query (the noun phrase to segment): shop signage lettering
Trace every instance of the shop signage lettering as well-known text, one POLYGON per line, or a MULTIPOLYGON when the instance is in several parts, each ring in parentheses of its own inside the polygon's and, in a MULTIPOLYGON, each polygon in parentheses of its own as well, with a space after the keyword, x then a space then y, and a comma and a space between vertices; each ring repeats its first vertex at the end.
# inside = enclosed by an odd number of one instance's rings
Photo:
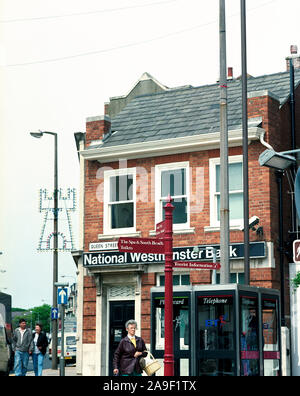
MULTIPOLYGON (((125 264, 139 264, 164 263, 164 254, 156 253, 120 252, 116 250, 109 251, 87 252, 83 254, 83 266, 95 266, 125 264)), ((216 257, 219 258, 220 254, 220 250, 218 245, 213 245, 209 246, 199 246, 197 251, 195 251, 193 246, 187 247, 173 247, 173 261, 186 261, 190 260, 202 262, 213 258, 213 246, 216 250, 216 257)), ((250 258, 262 258, 266 256, 265 242, 254 242, 250 244, 250 258)), ((230 259, 242 259, 244 256, 244 246, 241 242, 240 244, 232 244, 230 247, 230 259)))
MULTIPOLYGON (((184 298, 183 298, 179 300, 174 300, 173 298, 173 305, 185 305, 185 301, 184 298)), ((164 299, 160 299, 159 305, 165 305, 165 301, 164 299)))
POLYGON ((204 305, 205 304, 212 304, 210 305, 219 304, 226 304, 228 303, 228 299, 226 298, 205 298, 207 297, 203 298, 204 305))

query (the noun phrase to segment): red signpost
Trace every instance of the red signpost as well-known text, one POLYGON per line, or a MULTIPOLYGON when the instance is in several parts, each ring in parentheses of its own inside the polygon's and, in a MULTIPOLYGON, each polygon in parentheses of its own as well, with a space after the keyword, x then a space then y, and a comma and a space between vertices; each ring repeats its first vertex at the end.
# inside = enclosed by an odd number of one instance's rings
POLYGON ((199 269, 206 269, 215 270, 220 268, 220 263, 193 261, 177 261, 173 262, 173 212, 174 208, 171 197, 169 195, 166 205, 164 206, 165 214, 165 220, 156 225, 156 234, 157 238, 140 238, 120 237, 118 241, 118 251, 123 252, 152 253, 163 254, 165 255, 165 343, 164 366, 164 376, 174 376, 174 357, 173 334, 173 267, 199 269))
POLYGON ((164 366, 164 376, 174 376, 174 368, 173 333, 173 212, 174 208, 171 197, 169 195, 166 205, 164 206, 165 214, 165 230, 164 234, 165 236, 164 240, 165 242, 165 343, 164 366))

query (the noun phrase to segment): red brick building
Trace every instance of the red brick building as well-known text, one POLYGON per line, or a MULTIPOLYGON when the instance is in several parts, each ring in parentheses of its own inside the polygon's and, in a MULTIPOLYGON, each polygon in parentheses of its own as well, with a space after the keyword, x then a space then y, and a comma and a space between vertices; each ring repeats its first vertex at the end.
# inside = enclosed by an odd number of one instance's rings
MULTIPOLYGON (((169 89, 158 82, 146 72, 127 96, 112 98, 105 106, 105 115, 87 118, 85 134, 75 134, 81 165, 81 251, 75 256, 78 268, 78 330, 77 371, 85 375, 111 375, 112 352, 122 336, 125 320, 134 317, 139 325, 139 333, 151 348, 151 332, 160 331, 151 327, 151 292, 164 284, 164 260, 158 255, 132 255, 118 252, 116 243, 120 236, 155 237, 156 224, 163 220, 163 205, 169 192, 174 200, 174 250, 179 259, 212 259, 212 246, 217 247, 217 259, 219 255, 220 224, 218 207, 220 194, 219 183, 220 156, 219 151, 219 84, 196 87, 188 86, 169 89)), ((278 188, 274 171, 259 165, 258 158, 268 144, 278 151, 289 150, 291 146, 289 94, 289 72, 248 78, 249 192, 249 215, 259 217, 259 232, 250 229, 250 286, 281 289, 278 243, 278 188)), ((243 243, 244 236, 241 230, 243 213, 241 79, 228 80, 228 97, 230 228, 231 257, 230 261, 231 283, 244 283, 243 243)), ((185 290, 196 285, 212 283, 212 270, 174 269, 174 290, 185 290)), ((286 182, 284 178, 284 236, 291 228, 291 200, 286 182)), ((296 100, 296 126, 300 126, 300 71, 295 71, 296 100)), ((288 269, 285 273, 286 295, 285 315, 288 324, 289 314, 288 269)), ((183 365, 179 374, 190 375, 189 369, 183 365)), ((215 281, 219 281, 218 270, 215 281)), ((286 268, 289 261, 285 258, 286 268)))

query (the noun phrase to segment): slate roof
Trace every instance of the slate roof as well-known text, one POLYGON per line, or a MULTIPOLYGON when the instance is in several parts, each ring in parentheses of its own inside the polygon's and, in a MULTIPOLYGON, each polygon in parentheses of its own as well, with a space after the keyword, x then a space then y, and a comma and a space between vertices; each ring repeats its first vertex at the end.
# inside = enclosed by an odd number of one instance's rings
MULTIPOLYGON (((112 121, 111 130, 116 132, 107 135, 100 147, 106 147, 143 142, 147 143, 164 139, 218 132, 220 128, 220 121, 219 98, 220 92, 218 84, 195 87, 185 87, 178 89, 173 89, 154 94, 139 96, 133 99, 112 121)), ((277 97, 281 106, 289 98, 290 82, 289 71, 270 75, 248 78, 248 96, 251 92, 268 90, 270 95, 277 97)), ((241 97, 242 83, 240 79, 228 80, 228 130, 241 129, 242 121, 242 110, 241 97)), ((295 70, 295 87, 300 84, 300 70, 295 70)))

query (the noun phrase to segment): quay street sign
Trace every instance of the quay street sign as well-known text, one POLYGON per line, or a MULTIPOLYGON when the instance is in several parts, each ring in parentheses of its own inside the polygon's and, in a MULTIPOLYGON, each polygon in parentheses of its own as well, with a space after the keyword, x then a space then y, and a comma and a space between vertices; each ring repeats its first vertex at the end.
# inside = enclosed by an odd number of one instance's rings
MULTIPOLYGON (((135 264, 145 264, 164 263, 164 253, 146 253, 131 251, 121 252, 117 250, 107 251, 106 250, 102 251, 83 252, 83 265, 87 267, 135 264)), ((206 246, 198 246, 198 251, 194 251, 194 246, 182 247, 173 247, 173 261, 206 261, 213 260, 213 246, 216 250, 216 258, 220 259, 220 249, 219 245, 210 245, 206 246)), ((252 242, 250 245, 250 258, 262 258, 266 257, 266 246, 265 242, 252 242)), ((244 255, 244 243, 230 244, 230 259, 243 259, 244 255)))

